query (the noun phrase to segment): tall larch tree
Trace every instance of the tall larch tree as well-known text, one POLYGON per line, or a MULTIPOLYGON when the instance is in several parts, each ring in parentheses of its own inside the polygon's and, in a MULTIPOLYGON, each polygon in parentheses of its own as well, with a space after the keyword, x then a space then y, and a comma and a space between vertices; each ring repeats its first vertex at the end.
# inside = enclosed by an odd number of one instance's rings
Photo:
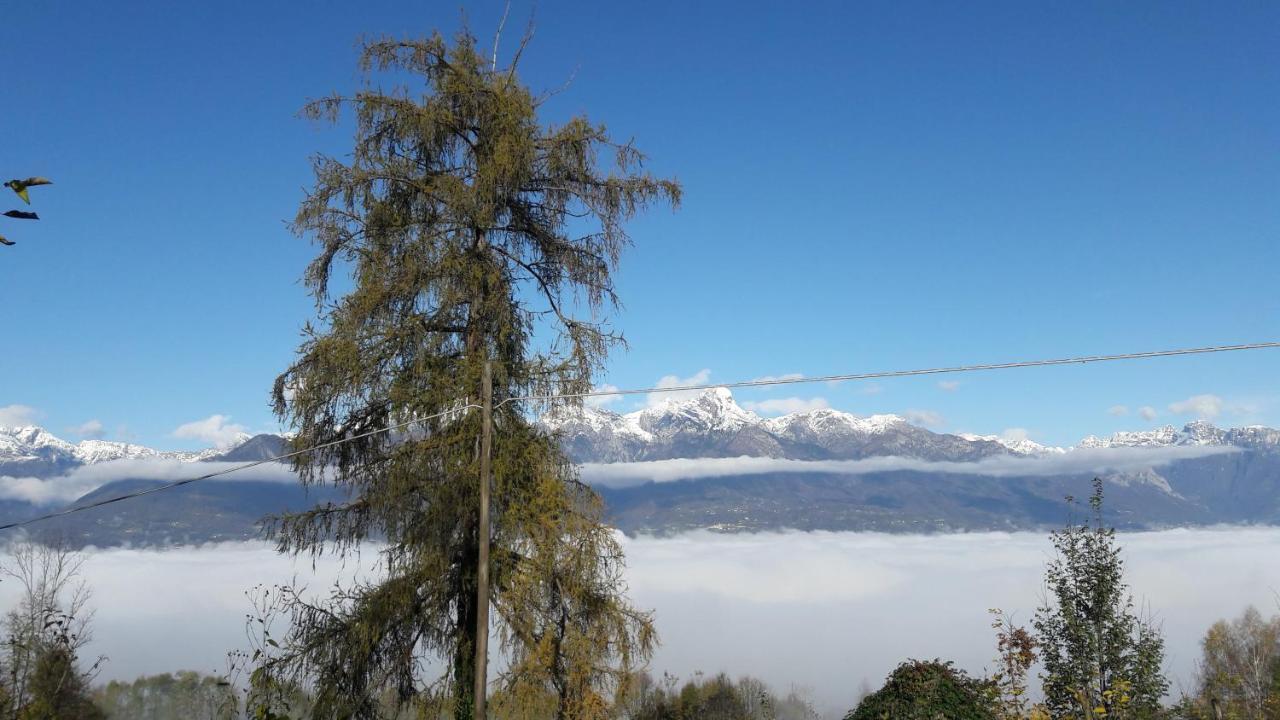
POLYGON ((504 68, 482 54, 472 34, 364 43, 361 64, 367 80, 356 94, 309 102, 303 114, 318 119, 355 118, 355 144, 349 159, 316 158, 315 184, 299 208, 294 228, 320 246, 304 277, 321 317, 306 329, 296 360, 274 383, 274 407, 283 424, 296 429, 295 448, 326 446, 293 461, 303 482, 345 488, 350 499, 275 518, 271 529, 281 551, 298 554, 350 553, 369 540, 382 540, 382 578, 338 591, 321 603, 286 593, 292 630, 258 676, 308 682, 316 691, 311 717, 377 717, 384 709, 377 699, 391 689, 401 710, 444 702, 458 718, 471 717, 476 649, 480 472, 482 376, 487 362, 492 367, 491 608, 513 670, 505 676, 507 694, 548 698, 560 718, 595 717, 622 665, 648 656, 654 641, 650 617, 627 604, 619 574, 621 549, 602 523, 600 501, 577 477, 555 438, 530 419, 575 400, 522 398, 587 392, 609 349, 621 340, 607 322, 617 302, 612 279, 620 253, 629 242, 623 223, 650 204, 679 204, 680 185, 645 173, 640 152, 582 116, 551 126, 538 117, 544 100, 521 83, 514 61, 504 68), (373 83, 376 76, 403 84, 385 90, 373 83), (434 659, 447 663, 443 676, 428 670, 434 659), (370 434, 414 420, 404 431, 370 434), (342 278, 340 298, 329 291, 334 278, 342 278))

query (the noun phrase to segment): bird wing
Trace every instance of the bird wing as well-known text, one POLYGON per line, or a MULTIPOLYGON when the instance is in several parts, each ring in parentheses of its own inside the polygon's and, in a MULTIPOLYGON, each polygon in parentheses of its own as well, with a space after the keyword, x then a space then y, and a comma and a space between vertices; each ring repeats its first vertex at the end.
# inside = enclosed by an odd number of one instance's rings
POLYGON ((32 177, 22 181, 22 185, 28 186, 48 185, 53 184, 51 180, 43 177, 32 177))
POLYGON ((4 237, 0 235, 0 244, 7 246, 11 246, 17 243, 13 242, 15 241, 11 241, 4 237))
POLYGON ((25 187, 19 184, 11 184, 10 186, 21 199, 28 204, 30 204, 30 200, 29 195, 25 187))
POLYGON ((39 220, 37 213, 14 210, 9 211, 2 214, 7 217, 18 219, 39 220))

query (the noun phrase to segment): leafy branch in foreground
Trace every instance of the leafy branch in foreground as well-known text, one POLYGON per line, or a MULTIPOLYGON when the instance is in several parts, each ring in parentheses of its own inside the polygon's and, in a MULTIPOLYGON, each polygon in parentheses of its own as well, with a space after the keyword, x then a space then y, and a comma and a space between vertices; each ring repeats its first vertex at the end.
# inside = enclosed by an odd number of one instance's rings
MULTIPOLYGON (((4 183, 4 187, 12 190, 22 200, 29 205, 31 201, 28 191, 29 187, 53 184, 51 180, 41 177, 31 177, 24 180, 14 179, 4 183)), ((38 214, 34 212, 15 210, 9 210, 2 214, 6 217, 25 220, 39 220, 38 214)), ((17 243, 0 234, 0 245, 11 246, 17 243)))

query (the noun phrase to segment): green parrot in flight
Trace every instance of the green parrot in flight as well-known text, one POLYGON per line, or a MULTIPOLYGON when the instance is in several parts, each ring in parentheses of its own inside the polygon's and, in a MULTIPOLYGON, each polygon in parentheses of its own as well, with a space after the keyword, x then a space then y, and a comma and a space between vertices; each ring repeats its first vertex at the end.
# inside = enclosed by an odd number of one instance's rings
POLYGON ((32 177, 24 180, 14 179, 4 183, 4 186, 12 190, 26 203, 30 205, 30 198, 27 189, 28 187, 52 184, 52 181, 42 177, 32 177))

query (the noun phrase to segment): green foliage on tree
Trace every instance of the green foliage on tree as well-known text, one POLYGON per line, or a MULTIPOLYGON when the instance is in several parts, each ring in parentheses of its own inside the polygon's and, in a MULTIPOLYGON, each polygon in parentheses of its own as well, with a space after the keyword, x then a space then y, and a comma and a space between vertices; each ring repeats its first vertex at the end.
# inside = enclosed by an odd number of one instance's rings
POLYGON ((315 690, 312 717, 377 717, 380 693, 391 689, 403 707, 450 709, 457 718, 471 715, 476 624, 480 415, 466 409, 480 400, 483 367, 492 360, 494 411, 491 560, 492 609, 514 671, 502 679, 502 692, 514 697, 552 696, 554 717, 602 717, 604 702, 630 666, 646 659, 655 641, 649 617, 628 605, 620 584, 621 549, 601 521, 599 497, 579 481, 555 438, 530 421, 531 414, 569 401, 516 402, 517 397, 586 391, 617 336, 603 319, 616 300, 611 276, 627 240, 624 221, 654 202, 678 203, 680 187, 640 171, 642 156, 630 145, 613 142, 603 127, 579 116, 552 127, 538 119, 542 100, 521 84, 514 64, 501 69, 483 57, 470 33, 462 33, 450 44, 438 35, 422 40, 375 40, 363 46, 362 68, 408 84, 385 91, 371 79, 359 93, 312 101, 304 114, 330 120, 349 109, 356 123, 355 143, 350 159, 316 158, 314 187, 299 208, 294 228, 321 246, 305 277, 322 317, 306 331, 297 359, 275 382, 274 404, 281 421, 297 430, 295 448, 342 442, 296 458, 295 467, 306 484, 331 483, 348 491, 352 500, 278 518, 272 530, 282 552, 352 552, 368 539, 385 539, 381 579, 338 590, 323 603, 285 595, 292 629, 261 667, 270 675, 304 681, 315 690), (445 678, 427 677, 425 665, 442 657, 450 668, 445 678), (328 294, 334 276, 350 278, 350 290, 335 300, 328 294), (417 419, 415 427, 392 434, 367 434, 417 419))
POLYGON ((1266 619, 1254 607, 1249 607, 1237 618, 1231 621, 1221 620, 1210 627, 1203 639, 1198 686, 1191 696, 1183 697, 1174 709, 1173 716, 1185 720, 1216 720, 1219 712, 1224 720, 1280 720, 1280 615, 1266 619))
POLYGON ((187 671, 140 677, 130 682, 113 681, 95 690, 93 698, 111 720, 236 720, 240 717, 238 700, 234 688, 222 677, 187 671))
POLYGON ((1123 579, 1123 564, 1114 529, 1104 525, 1102 517, 1103 490, 1101 480, 1095 480, 1089 520, 1053 533, 1051 537, 1057 555, 1046 567, 1045 578, 1048 594, 1045 604, 1037 610, 1035 621, 1043 667, 1044 705, 1052 718, 1154 718, 1160 711, 1160 701, 1169 684, 1162 672, 1163 640, 1156 626, 1135 616, 1133 600, 1123 579))
POLYGON ((21 594, 18 605, 10 610, 5 619, 6 635, 0 660, 0 718, 15 720, 96 720, 106 716, 91 700, 89 688, 101 659, 86 670, 80 664, 79 651, 90 638, 89 628, 92 612, 88 605, 90 592, 80 575, 85 557, 61 547, 23 543, 9 547, 10 562, 0 572, 18 585, 21 594))
POLYGON ((996 632, 997 647, 996 670, 988 679, 993 703, 994 713, 998 720, 1024 720, 1040 712, 1041 708, 1032 704, 1028 691, 1028 675, 1037 658, 1038 641, 1026 628, 1014 623, 1013 618, 997 608, 988 610, 993 617, 991 626, 996 632))
POLYGON ((87 680, 77 666, 75 654, 67 643, 57 643, 39 651, 29 682, 30 701, 19 713, 20 720, 103 720, 107 716, 91 699, 87 680))
POLYGON ((766 684, 752 677, 744 677, 734 682, 722 674, 703 679, 700 675, 678 687, 677 679, 666 674, 659 683, 641 672, 616 700, 613 717, 622 720, 695 720, 705 718, 713 720, 818 720, 819 715, 808 700, 795 690, 784 696, 775 694, 766 684))
POLYGON ((991 697, 992 691, 987 683, 968 677, 964 672, 953 667, 952 663, 938 660, 928 661, 909 660, 899 665, 888 677, 883 687, 867 696, 845 716, 845 720, 996 720, 991 697))

